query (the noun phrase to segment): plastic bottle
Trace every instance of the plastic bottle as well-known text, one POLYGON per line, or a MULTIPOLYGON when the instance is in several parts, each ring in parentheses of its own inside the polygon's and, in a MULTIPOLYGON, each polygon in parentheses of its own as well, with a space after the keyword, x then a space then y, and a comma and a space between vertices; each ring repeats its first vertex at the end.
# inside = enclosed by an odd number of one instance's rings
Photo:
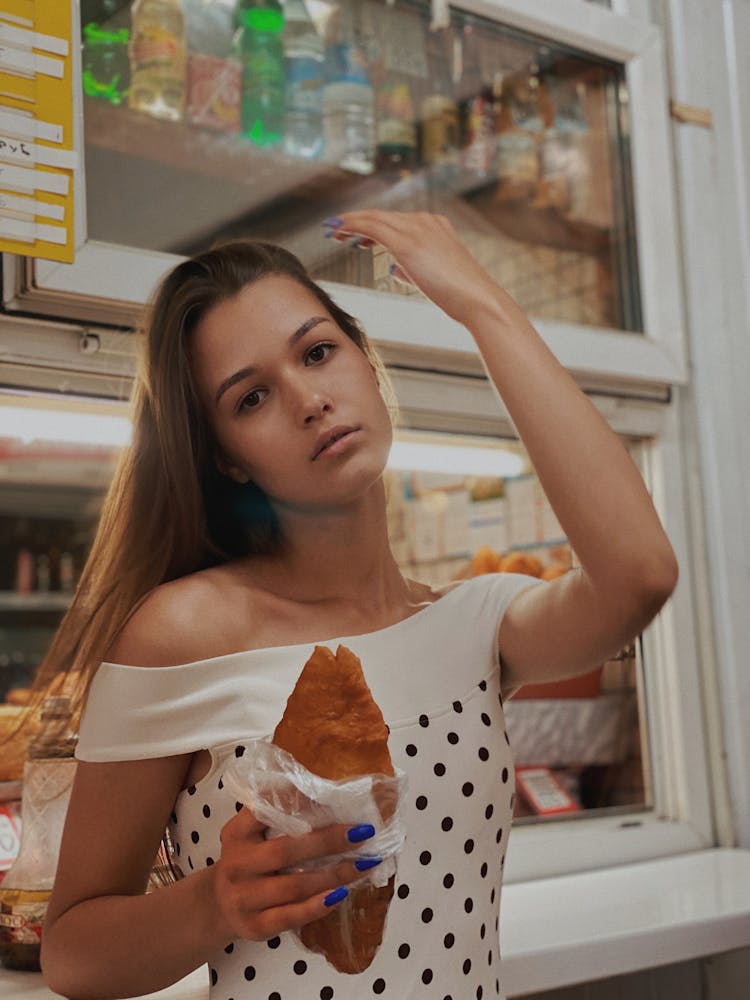
POLYGON ((241 66, 233 50, 235 29, 234 8, 208 0, 183 0, 183 8, 188 55, 187 60, 187 84, 186 119, 192 125, 222 132, 240 132, 241 66))
POLYGON ((286 71, 286 108, 284 148, 288 154, 307 159, 317 159, 321 155, 323 146, 323 93, 324 71, 324 44, 311 19, 304 0, 285 0, 284 7, 285 22, 283 36, 286 71))
POLYGON ((428 95, 422 100, 421 111, 422 128, 421 135, 421 159, 427 168, 430 181, 437 189, 450 188, 457 177, 460 159, 460 140, 458 106, 453 91, 450 49, 450 39, 446 29, 429 31, 427 39, 427 56, 430 78, 428 95))
POLYGON ((186 47, 184 19, 181 0, 135 0, 132 10, 132 27, 130 45, 131 85, 128 106, 157 118, 180 122, 184 118, 186 91, 186 47))
POLYGON ((55 876, 64 822, 76 767, 74 757, 75 737, 71 732, 71 706, 69 697, 50 697, 45 699, 41 712, 41 729, 29 747, 28 758, 24 766, 22 805, 22 830, 19 854, 0 885, 0 960, 9 969, 38 970, 42 927, 55 876))
POLYGON ((406 79, 386 78, 378 90, 377 97, 377 133, 376 164, 378 171, 395 173, 401 175, 408 173, 416 166, 418 156, 417 127, 414 105, 410 86, 406 79))
POLYGON ((284 133, 285 65, 282 32, 284 24, 284 14, 278 0, 239 0, 236 16, 239 29, 238 52, 242 68, 241 134, 258 146, 273 147, 281 145, 284 133))
POLYGON ((128 55, 129 29, 123 22, 122 0, 101 0, 97 5, 82 4, 82 18, 88 16, 83 28, 82 83, 85 94, 90 97, 106 100, 115 105, 119 105, 127 98, 130 85, 130 68, 128 55))
POLYGON ((374 169, 375 137, 374 126, 374 94, 367 70, 367 58, 358 26, 357 7, 353 0, 341 0, 330 21, 326 47, 326 81, 323 93, 324 141, 324 160, 360 174, 371 174, 374 169))

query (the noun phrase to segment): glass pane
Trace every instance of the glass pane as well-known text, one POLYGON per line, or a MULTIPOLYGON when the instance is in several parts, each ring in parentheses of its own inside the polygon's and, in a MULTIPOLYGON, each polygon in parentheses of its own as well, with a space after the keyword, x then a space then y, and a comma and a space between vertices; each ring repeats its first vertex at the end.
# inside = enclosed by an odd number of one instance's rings
MULTIPOLYGON (((405 574, 435 586, 489 572, 523 573, 550 580, 570 570, 577 562, 520 443, 511 440, 489 443, 484 439, 401 431, 392 455, 389 482, 390 531, 395 554, 405 574)), ((641 642, 634 642, 590 674, 557 683, 521 687, 505 705, 507 727, 517 769, 516 818, 532 821, 589 814, 594 810, 647 808, 652 805, 645 728, 641 726, 641 642)))
POLYGON ((622 67, 453 9, 447 26, 432 30, 430 4, 405 0, 284 0, 175 0, 82 0, 88 236, 95 240, 187 255, 227 238, 246 237, 280 242, 300 256, 316 278, 376 287, 372 257, 321 238, 320 220, 359 206, 438 211, 448 216, 481 262, 532 316, 641 332, 628 147, 627 94, 622 67))
MULTIPOLYGON (((5 398, 0 413, 4 422, 0 429, 0 703, 19 704, 65 610, 91 544, 101 505, 114 469, 118 442, 128 439, 123 407, 79 403, 69 407, 29 404, 11 426, 24 428, 24 439, 7 429, 14 417, 7 408, 17 400, 5 398)), ((549 578, 569 570, 577 561, 518 441, 398 430, 386 473, 390 539, 403 573, 436 587, 485 572, 521 572, 549 578)), ((645 726, 641 726, 641 652, 637 642, 587 676, 557 684, 523 688, 505 703, 508 730, 518 770, 517 818, 543 819, 543 805, 565 803, 572 817, 601 809, 650 807, 651 799, 645 726)))

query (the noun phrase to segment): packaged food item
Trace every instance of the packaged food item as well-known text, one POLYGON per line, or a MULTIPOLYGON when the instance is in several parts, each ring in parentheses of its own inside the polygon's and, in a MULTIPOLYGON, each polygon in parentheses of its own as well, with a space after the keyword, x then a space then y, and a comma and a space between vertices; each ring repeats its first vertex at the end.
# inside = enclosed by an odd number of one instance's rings
POLYGON ((240 128, 240 111, 242 87, 242 72, 239 62, 231 58, 223 58, 199 52, 191 52, 188 57, 188 92, 187 117, 190 124, 223 132, 238 132, 240 128))
MULTIPOLYGON (((302 927, 297 933, 304 946, 323 955, 341 973, 360 973, 370 965, 380 945, 389 904, 394 890, 396 858, 405 836, 399 805, 405 791, 405 776, 393 768, 387 746, 388 729, 366 683, 359 660, 347 647, 339 646, 335 655, 327 647, 317 646, 298 679, 272 741, 254 741, 240 758, 232 759, 222 781, 269 828, 271 836, 287 835, 296 836, 334 823, 373 824, 376 834, 344 857, 376 857, 384 859, 351 888, 348 897, 324 917, 302 927)), ((303 867, 327 866, 337 859, 328 858, 303 867)))

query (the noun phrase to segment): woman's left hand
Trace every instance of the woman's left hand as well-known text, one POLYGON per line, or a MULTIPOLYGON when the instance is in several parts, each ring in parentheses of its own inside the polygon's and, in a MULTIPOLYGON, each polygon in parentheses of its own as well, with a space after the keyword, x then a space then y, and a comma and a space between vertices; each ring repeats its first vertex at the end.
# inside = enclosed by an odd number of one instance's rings
POLYGON ((412 213, 378 210, 361 210, 343 214, 336 219, 324 222, 333 238, 342 241, 352 241, 356 236, 359 247, 369 247, 380 243, 391 255, 395 261, 394 277, 411 283, 456 321, 467 324, 478 304, 489 296, 497 296, 501 289, 475 259, 456 233, 450 221, 444 216, 427 213, 412 213))

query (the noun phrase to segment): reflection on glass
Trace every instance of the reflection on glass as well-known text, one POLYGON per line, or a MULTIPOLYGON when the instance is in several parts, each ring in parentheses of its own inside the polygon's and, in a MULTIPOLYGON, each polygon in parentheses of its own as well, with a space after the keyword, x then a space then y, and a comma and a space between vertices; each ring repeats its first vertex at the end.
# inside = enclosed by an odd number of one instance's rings
POLYGON ((286 0, 285 4, 244 0, 82 0, 88 226, 91 239, 180 254, 193 253, 225 238, 246 237, 281 242, 301 257, 316 278, 376 287, 371 256, 320 238, 320 220, 363 205, 440 212, 448 216, 480 261, 532 316, 554 320, 641 331, 629 169, 627 93, 622 67, 453 9, 448 27, 432 29, 429 3, 400 0, 286 0))
MULTIPOLYGON (((65 409, 36 399, 0 407, 0 703, 21 699, 69 601, 93 538, 100 507, 112 475, 118 447, 128 443, 127 420, 122 404, 82 402, 65 409)), ((577 561, 543 492, 523 447, 515 440, 428 433, 399 428, 386 477, 390 539, 395 556, 404 574, 437 587, 486 572, 524 573, 551 580, 570 571, 577 561)), ((590 809, 647 807, 650 803, 644 736, 639 720, 640 650, 635 643, 587 676, 556 684, 524 687, 505 704, 508 730, 519 770, 516 816, 537 819, 565 814, 580 815, 590 809)))
MULTIPOLYGON (((401 432, 402 440, 420 443, 425 456, 449 446, 464 448, 465 461, 460 474, 446 472, 438 459, 430 469, 429 460, 419 461, 419 468, 389 472, 389 525, 393 549, 405 574, 437 587, 482 573, 507 572, 553 580, 574 569, 577 561, 521 445, 513 440, 487 444, 485 460, 471 468, 471 454, 480 452, 480 441, 449 435, 401 432), (519 462, 512 472, 489 474, 484 461, 506 462, 512 456, 519 462)), ((600 809, 646 807, 651 803, 645 745, 639 718, 640 643, 633 643, 588 675, 560 682, 522 687, 506 704, 506 720, 517 769, 516 817, 537 820, 573 816, 600 809)))

